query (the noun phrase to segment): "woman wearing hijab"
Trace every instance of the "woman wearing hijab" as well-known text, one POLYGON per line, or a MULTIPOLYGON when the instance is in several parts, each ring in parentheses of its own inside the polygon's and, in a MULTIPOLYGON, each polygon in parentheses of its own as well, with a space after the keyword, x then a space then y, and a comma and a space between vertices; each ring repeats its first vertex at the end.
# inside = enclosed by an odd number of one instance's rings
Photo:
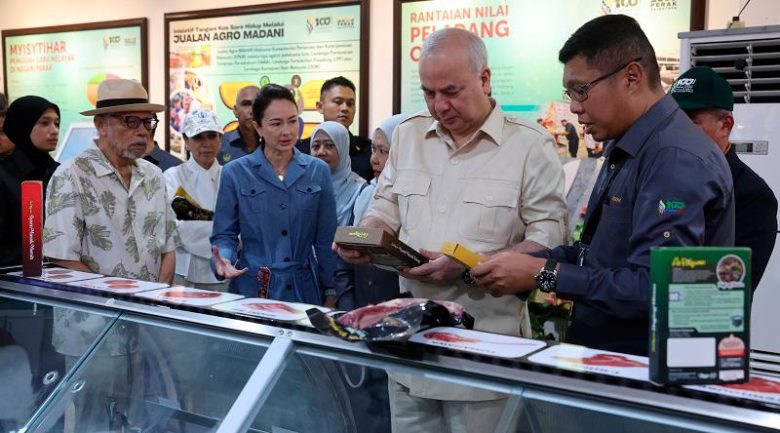
POLYGON ((380 176, 388 159, 394 130, 400 123, 409 116, 405 114, 396 114, 384 120, 374 132, 372 137, 371 154, 370 160, 374 176, 368 186, 360 194, 356 201, 354 208, 354 221, 356 226, 360 221, 363 214, 368 208, 370 204, 380 176))
POLYGON ((0 162, 0 237, 0 266, 20 265, 21 261, 21 182, 28 180, 39 180, 43 182, 43 191, 45 191, 49 180, 59 164, 52 159, 49 153, 55 150, 58 142, 60 112, 58 106, 39 96, 25 96, 14 101, 8 109, 2 130, 15 145, 13 152, 0 162))
POLYGON ((350 138, 348 130, 340 123, 333 121, 327 121, 320 124, 312 133, 311 146, 311 155, 325 161, 330 168, 336 202, 337 218, 337 226, 346 226, 351 224, 355 202, 362 189, 366 186, 366 181, 351 169, 351 161, 349 153, 350 138))
MULTIPOLYGON (((398 296, 400 292, 397 273, 372 266, 356 266, 340 261, 336 273, 337 305, 342 309, 348 310, 371 304, 375 304, 398 296)), ((398 114, 384 120, 374 132, 372 139, 371 163, 374 174, 374 178, 359 194, 355 202, 351 225, 358 225, 363 214, 370 205, 380 175, 384 168, 388 158, 394 130, 408 115, 398 114)))

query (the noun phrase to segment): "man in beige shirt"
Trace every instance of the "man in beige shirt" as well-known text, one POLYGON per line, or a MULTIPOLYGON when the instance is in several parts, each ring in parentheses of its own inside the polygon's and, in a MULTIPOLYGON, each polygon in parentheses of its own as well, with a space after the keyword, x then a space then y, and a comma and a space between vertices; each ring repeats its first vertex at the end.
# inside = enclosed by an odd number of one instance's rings
MULTIPOLYGON (((476 318, 475 328, 504 334, 530 336, 526 304, 516 296, 494 297, 469 279, 462 266, 437 252, 445 241, 459 242, 476 252, 485 254, 509 248, 529 252, 563 243, 566 227, 566 205, 563 196, 563 172, 550 135, 536 124, 505 115, 490 95, 491 85, 485 45, 479 38, 464 30, 444 29, 432 34, 424 44, 419 66, 420 78, 428 111, 413 116, 400 125, 394 135, 390 158, 382 174, 371 206, 361 221, 361 226, 385 228, 428 257, 429 263, 402 272, 401 289, 418 297, 456 301, 476 318)), ((505 401, 505 395, 393 373, 389 382, 393 432, 435 432, 439 431, 492 432, 505 401)), ((337 248, 342 258, 353 263, 368 263, 371 259, 356 251, 337 248)))

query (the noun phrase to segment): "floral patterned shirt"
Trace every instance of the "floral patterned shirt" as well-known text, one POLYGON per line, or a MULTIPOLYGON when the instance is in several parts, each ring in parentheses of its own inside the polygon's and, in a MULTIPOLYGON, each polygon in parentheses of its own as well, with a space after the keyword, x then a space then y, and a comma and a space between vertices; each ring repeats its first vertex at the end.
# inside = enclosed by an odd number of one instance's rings
MULTIPOLYGON (((174 213, 168 204, 163 176, 159 169, 149 162, 139 159, 133 168, 129 187, 125 186, 120 176, 100 149, 94 146, 61 165, 55 172, 47 188, 47 214, 44 231, 44 255, 51 258, 80 261, 89 267, 94 273, 153 281, 159 278, 162 253, 174 251, 178 242, 174 213)), ((71 356, 80 356, 111 322, 111 318, 67 308, 55 308, 53 313, 54 327, 52 342, 57 352, 71 356)), ((135 336, 124 326, 118 326, 102 344, 101 353, 117 356, 132 352, 135 336)))
POLYGON ((158 280, 161 264, 161 255, 175 250, 177 242, 175 216, 167 201, 164 179, 160 170, 150 163, 139 159, 133 168, 129 187, 125 186, 119 174, 98 147, 92 147, 61 165, 55 172, 48 186, 43 251, 45 256, 62 260, 77 260, 82 262, 94 272, 107 275, 153 281, 158 280))

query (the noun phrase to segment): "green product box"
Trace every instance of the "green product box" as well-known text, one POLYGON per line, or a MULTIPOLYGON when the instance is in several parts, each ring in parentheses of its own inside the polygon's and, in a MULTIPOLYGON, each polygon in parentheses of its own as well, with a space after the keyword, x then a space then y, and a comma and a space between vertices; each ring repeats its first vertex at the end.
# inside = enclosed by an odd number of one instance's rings
POLYGON ((651 249, 650 279, 652 290, 649 363, 651 381, 658 384, 704 384, 745 383, 749 378, 749 315, 751 304, 751 249, 735 247, 660 247, 651 249))

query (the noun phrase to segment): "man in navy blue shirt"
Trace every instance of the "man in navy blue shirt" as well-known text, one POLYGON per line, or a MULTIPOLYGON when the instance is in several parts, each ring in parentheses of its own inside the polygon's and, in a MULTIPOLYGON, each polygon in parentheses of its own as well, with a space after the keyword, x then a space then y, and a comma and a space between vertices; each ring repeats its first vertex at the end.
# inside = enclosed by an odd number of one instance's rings
POLYGON ((252 85, 241 88, 237 94, 233 112, 238 121, 239 125, 236 129, 224 134, 221 142, 221 146, 217 156, 217 160, 221 166, 232 160, 253 152, 258 147, 258 135, 252 123, 252 105, 256 96, 260 90, 257 86, 252 85))
POLYGON ((624 15, 607 15, 586 23, 569 38, 558 55, 564 66, 563 84, 571 101, 570 107, 585 131, 598 141, 607 141, 606 159, 589 202, 581 243, 574 246, 561 246, 532 256, 514 252, 497 253, 471 272, 478 282, 494 294, 525 293, 538 286, 544 292, 556 292, 558 297, 575 301, 566 341, 595 348, 633 354, 647 354, 650 305, 649 269, 651 248, 661 246, 734 245, 734 207, 731 175, 723 155, 662 89, 657 61, 652 47, 636 21, 624 15))
POLYGON ((728 140, 735 121, 733 115, 733 92, 728 82, 709 67, 696 67, 687 71, 677 79, 672 87, 670 94, 696 125, 709 136, 725 155, 731 172, 734 185, 735 203, 735 246, 751 247, 752 253, 751 267, 752 271, 751 280, 753 292, 758 285, 773 251, 777 233, 777 201, 772 191, 763 179, 739 159, 735 149, 728 140))

